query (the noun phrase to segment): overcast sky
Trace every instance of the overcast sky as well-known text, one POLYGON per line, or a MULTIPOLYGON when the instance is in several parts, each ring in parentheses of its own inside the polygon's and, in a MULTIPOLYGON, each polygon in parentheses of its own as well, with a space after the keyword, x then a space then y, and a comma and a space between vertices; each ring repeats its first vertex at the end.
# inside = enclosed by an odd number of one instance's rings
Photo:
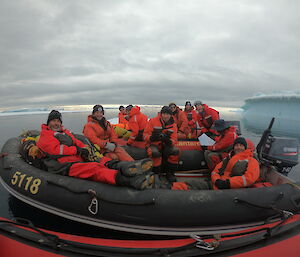
POLYGON ((55 105, 136 103, 145 104, 165 104, 172 101, 182 105, 187 100, 200 100, 214 106, 241 106, 245 99, 259 92, 266 93, 287 90, 299 92, 300 83, 300 0, 251 0, 247 1, 239 0, 186 0, 182 1, 168 0, 132 0, 106 0, 0 0, 0 108, 6 108, 55 105))

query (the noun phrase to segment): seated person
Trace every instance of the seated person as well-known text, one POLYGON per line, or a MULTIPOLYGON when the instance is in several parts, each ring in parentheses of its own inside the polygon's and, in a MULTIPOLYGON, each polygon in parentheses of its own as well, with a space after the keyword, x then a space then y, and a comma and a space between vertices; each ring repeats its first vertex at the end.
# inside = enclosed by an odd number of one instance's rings
POLYGON ((130 146, 141 148, 145 148, 145 144, 146 144, 143 137, 144 129, 145 129, 148 122, 148 117, 140 111, 140 106, 135 106, 129 105, 126 107, 126 111, 128 115, 129 119, 128 126, 131 133, 127 143, 130 146))
POLYGON ((238 137, 234 142, 233 147, 233 151, 221 162, 214 169, 211 174, 211 178, 213 185, 213 189, 229 189, 249 187, 253 185, 259 178, 260 174, 260 170, 258 161, 253 157, 253 152, 251 149, 247 149, 248 144, 244 137, 238 137))
MULTIPOLYGON (((39 131, 36 135, 32 136, 28 136, 24 135, 22 141, 20 152, 21 155, 25 161, 37 168, 42 169, 54 174, 69 175, 69 170, 72 164, 73 163, 60 163, 56 160, 46 156, 36 145, 39 138, 39 131)), ((132 162, 121 162, 114 160, 106 162, 107 165, 115 169, 118 169, 128 177, 130 175, 131 178, 135 174, 140 174, 149 172, 152 166, 152 161, 149 162, 149 159, 144 159, 144 160, 132 162)), ((148 185, 147 188, 163 189, 182 190, 187 190, 194 189, 198 190, 203 189, 209 189, 207 183, 199 182, 194 183, 176 182, 170 182, 161 180, 158 176, 155 177, 151 176, 150 179, 154 183, 148 185)), ((90 162, 99 162, 99 155, 98 151, 94 157, 95 153, 90 153, 90 155, 86 157, 90 162)), ((135 183, 135 186, 138 186, 140 182, 139 181, 135 183)), ((7 156, 5 153, 0 156, 7 156)))
POLYGON ((187 139, 190 134, 190 129, 188 125, 188 120, 186 116, 182 110, 174 103, 170 103, 169 106, 171 108, 174 120, 174 121, 177 125, 178 133, 178 139, 187 139))
POLYGON ((213 124, 216 120, 219 120, 219 112, 212 108, 211 108, 205 104, 204 104, 200 101, 195 101, 194 104, 197 114, 197 121, 199 128, 200 129, 202 133, 214 134, 214 132, 211 128, 213 124))
POLYGON ((207 147, 202 146, 201 145, 202 149, 208 149, 204 152, 204 156, 208 166, 211 171, 212 171, 219 162, 228 155, 228 154, 232 149, 232 148, 234 141, 237 137, 236 129, 234 126, 230 126, 222 119, 215 121, 214 124, 213 129, 215 129, 219 135, 213 140, 215 140, 215 144, 211 146, 207 146, 207 147))
MULTIPOLYGON (((45 154, 48 159, 53 160, 58 164, 59 174, 66 175, 79 178, 92 180, 114 185, 130 186, 142 190, 149 187, 153 184, 154 178, 153 173, 150 172, 152 167, 149 162, 145 163, 125 162, 116 161, 106 157, 101 158, 100 162, 86 162, 89 152, 86 145, 82 142, 75 138, 73 134, 62 126, 62 118, 61 113, 53 109, 48 116, 47 124, 42 124, 42 130, 37 145, 40 150, 45 154), (147 169, 142 169, 142 164, 146 164, 147 169)), ((55 165, 50 167, 50 171, 55 172, 55 165)))
POLYGON ((117 145, 118 137, 113 127, 110 122, 105 119, 104 114, 104 108, 100 105, 95 105, 93 108, 92 115, 88 115, 88 121, 85 125, 83 131, 84 136, 90 140, 94 144, 98 145, 100 148, 100 153, 109 158, 122 161, 133 161, 133 158, 121 147, 117 145))
POLYGON ((126 115, 127 116, 125 107, 121 105, 119 108, 119 112, 120 111, 118 115, 118 120, 119 124, 122 124, 126 126, 123 128, 126 128, 127 123, 128 125, 128 120, 126 119, 126 115))
POLYGON ((153 171, 157 173, 166 172, 168 180, 172 182, 177 181, 174 174, 178 167, 179 157, 179 149, 174 146, 177 142, 177 126, 172 116, 173 113, 170 107, 164 106, 161 110, 157 117, 150 119, 150 120, 145 130, 144 135, 145 140, 147 143, 147 150, 148 156, 152 158, 153 162, 153 171))
POLYGON ((198 138, 199 134, 200 135, 200 131, 201 130, 197 129, 197 113, 189 100, 185 104, 184 114, 186 115, 188 121, 188 125, 189 127, 190 133, 188 136, 188 138, 198 138), (197 133, 198 131, 199 133, 197 133))

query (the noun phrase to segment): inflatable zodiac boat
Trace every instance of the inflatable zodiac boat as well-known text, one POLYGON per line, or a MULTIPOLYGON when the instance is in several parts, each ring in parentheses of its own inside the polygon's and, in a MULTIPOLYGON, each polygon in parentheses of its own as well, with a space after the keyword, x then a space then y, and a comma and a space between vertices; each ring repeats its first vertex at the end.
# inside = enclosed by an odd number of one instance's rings
MULTIPOLYGON (((270 183, 262 183, 253 188, 218 190, 193 190, 185 191, 162 189, 149 189, 141 191, 126 187, 114 186, 91 181, 53 174, 36 168, 24 161, 19 154, 20 138, 11 138, 4 145, 2 151, 9 154, 0 161, 0 168, 1 182, 7 191, 20 200, 39 209, 79 222, 101 227, 117 230, 144 234, 185 236, 196 235, 207 235, 239 231, 277 222, 292 216, 300 211, 300 190, 299 183, 295 183, 278 171, 286 172, 298 162, 298 141, 275 138, 270 134, 270 126, 263 136, 258 148, 258 154, 261 164, 261 180, 270 183)), ((182 165, 187 164, 189 158, 195 162, 195 154, 202 156, 202 150, 191 150, 181 149, 186 159, 182 161, 182 165)), ((185 147, 192 143, 189 141, 181 141, 185 147)), ((186 165, 186 170, 199 168, 186 165)), ((199 158, 197 163, 202 162, 199 158)))

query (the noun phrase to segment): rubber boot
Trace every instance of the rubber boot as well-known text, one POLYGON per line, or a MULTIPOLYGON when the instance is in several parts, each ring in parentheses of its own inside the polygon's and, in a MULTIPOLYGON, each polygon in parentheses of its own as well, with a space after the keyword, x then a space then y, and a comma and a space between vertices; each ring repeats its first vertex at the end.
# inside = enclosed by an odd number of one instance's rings
POLYGON ((123 175, 131 177, 134 176, 151 172, 153 165, 153 163, 151 159, 149 158, 145 158, 145 159, 128 162, 124 161, 120 161, 112 160, 107 162, 106 165, 107 167, 111 169, 115 169, 121 171, 123 175))
POLYGON ((131 177, 124 176, 121 172, 118 172, 116 176, 116 184, 122 186, 127 186, 132 187, 139 190, 143 190, 147 188, 152 188, 154 183, 154 174, 150 172, 150 173, 146 175, 142 174, 131 177))
POLYGON ((155 174, 154 177, 154 181, 153 188, 158 189, 171 189, 172 187, 172 183, 168 181, 162 177, 162 180, 161 177, 157 174, 155 174))
POLYGON ((178 168, 178 164, 174 164, 167 162, 165 166, 166 177, 168 181, 172 183, 172 182, 176 182, 177 180, 175 174, 175 170, 176 172, 178 168))

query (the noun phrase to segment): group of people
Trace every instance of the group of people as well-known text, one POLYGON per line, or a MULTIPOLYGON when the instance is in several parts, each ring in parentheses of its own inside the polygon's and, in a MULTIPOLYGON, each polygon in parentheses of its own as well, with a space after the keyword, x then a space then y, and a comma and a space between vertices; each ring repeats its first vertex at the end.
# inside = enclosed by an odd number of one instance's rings
MULTIPOLYGON (((169 112, 171 113, 178 130, 177 135, 178 139, 191 139, 196 138, 203 133, 209 133, 213 134, 215 132, 211 128, 214 122, 219 119, 219 112, 205 104, 200 101, 195 101, 194 106, 192 105, 190 101, 186 101, 184 111, 174 103, 171 103, 167 106, 170 107, 169 112)), ((132 132, 132 137, 129 143, 133 144, 134 146, 141 147, 145 146, 134 141, 141 141, 139 136, 136 140, 137 134, 144 130, 147 124, 148 117, 140 111, 140 107, 131 105, 128 105, 125 109, 124 105, 119 107, 119 123, 122 127, 127 129, 132 132)))
POLYGON ((67 129, 62 126, 62 118, 61 113, 55 110, 51 111, 45 124, 43 124, 39 139, 36 145, 44 155, 48 171, 85 179, 116 185, 130 186, 140 190, 153 187, 156 173, 164 173, 171 189, 190 189, 189 184, 184 182, 177 182, 174 174, 178 167, 180 151, 176 145, 178 139, 196 138, 204 133, 214 138, 216 144, 202 148, 205 152, 205 158, 211 171, 212 188, 219 189, 246 187, 255 183, 259 176, 259 164, 253 156, 254 147, 249 147, 249 143, 243 138, 237 136, 235 127, 229 125, 223 120, 219 118, 219 113, 200 101, 196 101, 193 108, 191 102, 187 101, 183 112, 174 102, 162 107, 157 116, 148 120, 147 116, 141 112, 140 107, 131 105, 126 107, 120 106, 119 123, 124 125, 125 129, 131 132, 126 145, 147 149, 148 158, 136 161, 119 144, 120 140, 117 135, 112 124, 105 119, 103 106, 95 105, 82 132, 91 144, 79 140, 67 129), (87 161, 92 145, 96 145, 103 156, 99 161, 87 161))

